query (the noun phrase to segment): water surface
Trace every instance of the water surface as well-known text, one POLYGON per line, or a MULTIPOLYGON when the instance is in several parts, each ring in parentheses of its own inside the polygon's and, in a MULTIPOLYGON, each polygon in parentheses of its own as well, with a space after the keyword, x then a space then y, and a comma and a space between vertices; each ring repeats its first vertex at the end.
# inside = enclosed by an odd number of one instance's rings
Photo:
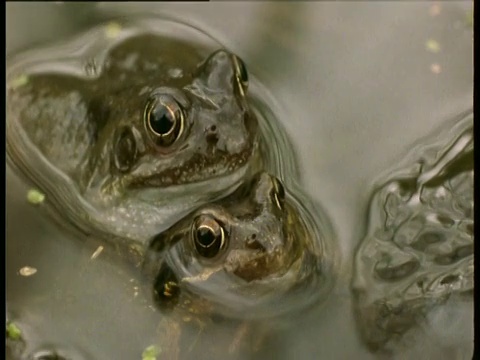
MULTIPOLYGON (((344 358, 375 359, 383 355, 369 351, 361 338, 355 322, 350 286, 354 251, 366 233, 368 206, 376 181, 420 139, 435 133, 452 119, 472 106, 472 30, 467 21, 472 2, 437 3, 440 10, 432 10, 433 3, 383 3, 314 2, 293 4, 247 3, 213 4, 100 4, 96 5, 42 4, 7 4, 7 54, 65 38, 113 15, 154 11, 172 15, 205 29, 242 57, 251 71, 272 95, 275 103, 269 104, 285 129, 294 152, 303 192, 327 209, 337 237, 342 260, 337 285, 328 301, 315 312, 284 329, 274 330, 272 323, 261 348, 253 354, 243 348, 232 353, 231 358, 245 359, 256 358, 344 358)), ((150 294, 140 291, 136 276, 114 256, 104 253, 94 260, 89 259, 96 249, 95 242, 84 242, 57 229, 39 209, 27 203, 24 197, 29 187, 7 170, 7 315, 23 329, 30 353, 51 346, 88 358, 103 359, 135 359, 160 336, 158 326, 162 318, 151 306, 150 294), (35 275, 23 277, 17 273, 24 265, 38 268, 35 275)), ((471 358, 472 304, 467 301, 449 301, 429 314, 416 331, 395 349, 394 358, 421 358, 458 359, 471 358), (445 332, 446 324, 453 330, 445 332)), ((238 330, 233 327, 223 331, 214 329, 204 335, 190 358, 198 358, 202 346, 220 344, 225 348, 238 330)))

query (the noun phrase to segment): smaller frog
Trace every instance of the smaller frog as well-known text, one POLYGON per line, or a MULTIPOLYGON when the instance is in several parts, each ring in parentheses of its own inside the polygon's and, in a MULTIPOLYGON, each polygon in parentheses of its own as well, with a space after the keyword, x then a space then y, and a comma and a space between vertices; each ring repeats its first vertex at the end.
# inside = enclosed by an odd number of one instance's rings
MULTIPOLYGON (((312 223, 305 222, 309 215, 292 194, 287 192, 279 179, 262 171, 228 197, 200 208, 151 240, 145 262, 146 273, 154 277, 154 295, 159 306, 166 309, 195 302, 204 311, 211 311, 230 318, 251 319, 279 316, 317 301, 332 274, 328 273, 328 261, 325 251, 328 232, 323 228, 319 234, 312 223)), ((195 313, 200 308, 188 307, 195 313)))
POLYGON ((323 226, 318 229, 307 210, 292 193, 286 190, 279 178, 261 171, 226 198, 201 207, 152 239, 144 261, 144 272, 152 282, 154 300, 165 316, 161 331, 161 344, 175 358, 180 358, 180 351, 192 351, 197 342, 209 339, 208 332, 229 328, 231 343, 224 349, 220 343, 208 349, 214 358, 225 358, 227 352, 231 354, 238 351, 239 347, 248 352, 259 348, 269 333, 261 321, 276 319, 282 321, 299 311, 321 302, 322 297, 326 298, 333 282, 331 236, 329 225, 323 218, 319 223, 323 226), (198 335, 187 341, 182 334, 188 329, 192 333, 197 329, 198 335))

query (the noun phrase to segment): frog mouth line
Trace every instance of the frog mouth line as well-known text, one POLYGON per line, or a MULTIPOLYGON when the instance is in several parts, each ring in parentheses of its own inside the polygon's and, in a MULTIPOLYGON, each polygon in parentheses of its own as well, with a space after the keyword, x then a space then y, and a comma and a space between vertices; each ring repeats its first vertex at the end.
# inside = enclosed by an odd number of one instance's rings
POLYGON ((252 157, 257 156, 248 149, 238 154, 228 156, 222 156, 223 160, 219 163, 230 163, 230 165, 223 167, 219 165, 214 165, 216 161, 206 159, 204 156, 196 156, 180 167, 162 171, 162 172, 148 176, 134 179, 128 183, 127 187, 133 189, 138 189, 148 187, 156 188, 206 182, 214 178, 218 178, 228 176, 237 172, 242 169, 248 168, 251 163, 252 157), (199 164, 205 164, 204 171, 198 170, 199 164))

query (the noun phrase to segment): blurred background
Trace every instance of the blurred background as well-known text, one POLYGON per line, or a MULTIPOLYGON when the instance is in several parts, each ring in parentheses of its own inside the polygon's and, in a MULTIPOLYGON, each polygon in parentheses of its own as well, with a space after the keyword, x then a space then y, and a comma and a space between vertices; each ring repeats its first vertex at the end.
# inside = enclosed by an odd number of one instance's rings
MULTIPOLYGON (((251 73, 272 93, 280 107, 279 119, 285 128, 297 154, 305 192, 326 208, 336 231, 342 258, 340 279, 333 298, 318 315, 288 331, 288 341, 273 341, 258 358, 305 359, 373 359, 382 355, 369 353, 359 338, 352 313, 349 286, 354 251, 365 232, 368 203, 374 182, 404 156, 416 141, 436 131, 458 114, 473 106, 473 3, 469 1, 440 2, 321 2, 130 3, 66 3, 62 2, 6 3, 6 36, 7 66, 12 55, 26 49, 64 40, 105 20, 145 13, 168 15, 200 28, 218 39, 228 48, 242 57, 251 73)), ((33 340, 28 345, 31 352, 51 346, 85 358, 106 359, 136 359, 153 340, 159 318, 140 295, 133 297, 137 283, 134 275, 109 261, 89 261, 93 250, 69 240, 24 200, 28 184, 24 184, 7 171, 7 311, 33 340), (36 267, 39 273, 27 278, 19 276, 18 270, 27 265, 36 267)), ((432 313, 434 328, 423 329, 418 339, 388 358, 459 359, 471 358, 473 333, 473 310, 471 304, 456 304, 432 313)), ((248 356, 240 353, 235 358, 242 359, 248 356)))

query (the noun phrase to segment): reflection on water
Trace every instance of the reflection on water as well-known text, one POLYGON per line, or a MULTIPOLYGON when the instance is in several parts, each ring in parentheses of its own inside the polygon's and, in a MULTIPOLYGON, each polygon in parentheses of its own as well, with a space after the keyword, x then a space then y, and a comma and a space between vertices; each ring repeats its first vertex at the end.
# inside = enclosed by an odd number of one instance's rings
MULTIPOLYGON (((24 48, 41 41, 63 38, 115 14, 130 15, 130 11, 170 13, 214 31, 226 45, 244 58, 253 80, 249 89, 262 131, 267 139, 275 138, 267 157, 268 170, 279 177, 302 200, 315 222, 326 213, 316 204, 319 200, 332 216, 344 260, 339 267, 339 280, 330 297, 318 309, 298 315, 291 322, 259 321, 246 324, 214 318, 208 320, 222 326, 210 326, 194 317, 181 319, 181 337, 175 336, 179 326, 154 308, 150 287, 124 260, 124 251, 107 247, 99 254, 99 239, 61 232, 51 223, 47 207, 28 204, 24 197, 31 186, 15 176, 11 168, 7 170, 7 316, 18 325, 26 341, 25 354, 41 354, 51 351, 77 359, 137 359, 144 352, 159 353, 158 359, 174 356, 177 343, 189 359, 241 359, 344 358, 373 359, 378 357, 363 347, 353 314, 348 285, 352 252, 363 230, 363 208, 374 178, 410 143, 434 129, 447 118, 471 105, 471 32, 465 32, 460 24, 470 3, 441 3, 432 17, 429 4, 310 3, 273 5, 252 3, 241 4, 101 4, 97 6, 39 5, 32 19, 25 15, 31 8, 9 13, 18 17, 7 17, 7 51, 24 48), (434 35, 441 50, 433 54, 424 50, 425 42, 434 35), (28 277, 19 276, 19 268, 36 267, 37 273, 28 277), (270 83, 267 91, 261 83, 270 83)), ((416 277, 423 263, 434 264, 436 270, 424 272, 435 296, 442 298, 441 304, 424 313, 422 301, 410 304, 405 323, 394 313, 373 334, 378 345, 391 329, 407 329, 416 310, 423 314, 421 320, 401 337, 404 346, 398 348, 398 358, 469 358, 471 354, 471 301, 468 294, 443 301, 444 294, 458 292, 469 284, 458 278, 452 268, 473 256, 469 254, 469 223, 460 226, 443 213, 452 211, 444 200, 438 203, 442 212, 415 218, 399 225, 399 244, 413 250, 371 268, 374 301, 380 294, 391 295, 388 289, 404 288, 410 271, 416 277), (458 244, 444 239, 446 234, 461 234, 458 244), (416 230, 419 224, 428 225, 428 231, 419 235, 416 230), (421 253, 420 260, 407 257, 421 253)), ((437 190, 444 187, 446 196, 470 184, 459 178, 450 187, 442 176, 432 176, 442 181, 429 183, 425 208, 437 206, 437 190)), ((454 172, 433 155, 448 146, 442 145, 423 149, 426 159, 432 159, 423 181, 427 184, 432 174, 454 172)), ((391 212, 408 210, 412 205, 392 196, 391 212)), ((469 207, 468 197, 455 193, 455 212, 469 207)), ((458 138, 462 131, 456 129, 449 139, 458 138)))
POLYGON ((421 157, 414 164, 399 170, 377 189, 371 203, 368 233, 358 250, 353 285, 357 298, 357 313, 363 335, 369 346, 375 349, 383 348, 390 340, 401 340, 402 335, 421 322, 433 307, 443 304, 450 298, 457 295, 471 298, 473 289, 473 112, 461 115, 459 121, 442 134, 423 140, 404 161, 421 157))

